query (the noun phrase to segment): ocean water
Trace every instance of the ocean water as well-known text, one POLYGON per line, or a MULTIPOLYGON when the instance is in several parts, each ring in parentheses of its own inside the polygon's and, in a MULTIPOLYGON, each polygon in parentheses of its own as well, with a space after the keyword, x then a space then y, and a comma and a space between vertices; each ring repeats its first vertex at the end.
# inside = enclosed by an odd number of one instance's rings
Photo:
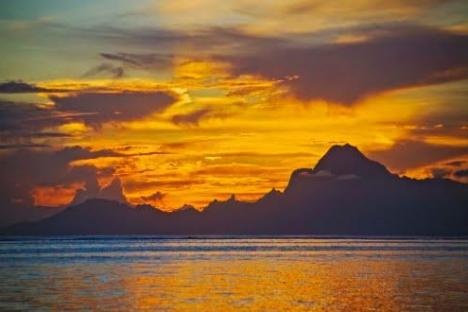
POLYGON ((408 238, 403 239, 296 237, 197 237, 106 236, 88 237, 54 237, 22 238, 0 237, 0 310, 60 310, 73 310, 128 311, 139 310, 162 311, 468 311, 468 239, 436 239, 408 238))

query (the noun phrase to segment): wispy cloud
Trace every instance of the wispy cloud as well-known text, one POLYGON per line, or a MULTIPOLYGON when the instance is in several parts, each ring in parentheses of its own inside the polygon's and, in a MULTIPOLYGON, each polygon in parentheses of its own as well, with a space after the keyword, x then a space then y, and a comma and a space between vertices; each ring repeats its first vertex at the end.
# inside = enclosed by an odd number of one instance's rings
POLYGON ((269 79, 283 79, 283 84, 288 87, 294 96, 305 101, 319 99, 348 105, 358 102, 368 96, 395 89, 454 81, 468 78, 468 36, 431 29, 412 27, 407 29, 401 28, 363 42, 344 44, 329 44, 324 46, 302 47, 282 47, 270 49, 261 49, 258 53, 243 55, 221 57, 232 64, 231 70, 235 74, 249 74, 260 75, 269 79))
POLYGON ((127 121, 139 119, 163 111, 171 105, 175 103, 177 99, 175 95, 169 92, 162 91, 144 92, 126 92, 115 93, 98 93, 87 92, 63 96, 50 96, 50 98, 55 104, 55 110, 63 112, 68 112, 81 113, 75 118, 93 126, 98 126, 106 122, 117 121, 127 121))

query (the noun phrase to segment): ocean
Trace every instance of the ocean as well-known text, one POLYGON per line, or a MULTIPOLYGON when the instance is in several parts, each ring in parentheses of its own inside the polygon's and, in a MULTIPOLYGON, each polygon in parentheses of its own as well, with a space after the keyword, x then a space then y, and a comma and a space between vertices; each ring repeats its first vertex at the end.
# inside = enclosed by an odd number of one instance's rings
POLYGON ((310 237, 166 237, 144 236, 68 236, 64 237, 0 237, 0 310, 36 310, 163 311, 468 311, 468 239, 404 238, 310 237))

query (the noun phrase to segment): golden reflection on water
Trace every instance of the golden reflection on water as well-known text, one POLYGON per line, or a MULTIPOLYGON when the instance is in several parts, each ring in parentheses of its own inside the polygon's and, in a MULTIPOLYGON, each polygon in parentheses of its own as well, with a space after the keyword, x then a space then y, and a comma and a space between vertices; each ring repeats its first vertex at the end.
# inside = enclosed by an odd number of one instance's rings
MULTIPOLYGON (((127 251, 115 253, 110 259, 93 259, 94 255, 103 256, 103 252, 98 250, 78 252, 73 257, 52 261, 47 258, 37 262, 22 259, 14 260, 12 254, 0 259, 0 310, 72 310, 131 311, 136 310, 159 311, 468 311, 468 264, 464 248, 459 255, 454 253, 429 252, 369 250, 337 251, 215 251, 180 251, 178 244, 174 250, 137 253, 133 254, 127 251), (83 254, 87 256, 83 260, 76 258, 83 254)), ((23 253, 29 257, 46 257, 46 253, 36 253, 23 244, 23 253)), ((64 254, 58 249, 53 257, 59 257, 64 254)), ((216 243, 204 243, 199 246, 212 246, 216 243)), ((66 249, 71 247, 65 244, 60 247, 66 249)))
POLYGON ((18 281, 23 289, 28 289, 28 294, 21 299, 28 301, 31 307, 47 307, 57 310, 87 309, 96 310, 208 311, 397 311, 408 310, 461 311, 468 308, 466 293, 468 288, 460 279, 468 274, 460 269, 467 266, 463 263, 391 261, 387 260, 355 260, 313 261, 276 261, 272 259, 253 260, 208 260, 149 264, 101 265, 78 265, 53 268, 47 267, 47 278, 39 282, 33 278, 28 281, 18 281))
MULTIPOLYGON (((130 305, 145 310, 163 310, 188 311, 198 310, 227 311, 257 310, 262 311, 398 311, 420 308, 424 310, 431 307, 437 310, 449 308, 442 296, 438 298, 433 295, 447 294, 451 287, 458 287, 443 280, 419 280, 416 273, 425 266, 418 263, 419 269, 407 263, 385 261, 338 261, 331 263, 298 262, 262 261, 205 262, 188 264, 175 267, 171 274, 161 274, 157 268, 153 273, 148 272, 144 275, 134 275, 123 284, 133 301, 130 305), (414 289, 419 290, 416 295, 414 289)), ((468 291, 464 285, 460 291, 468 291)))

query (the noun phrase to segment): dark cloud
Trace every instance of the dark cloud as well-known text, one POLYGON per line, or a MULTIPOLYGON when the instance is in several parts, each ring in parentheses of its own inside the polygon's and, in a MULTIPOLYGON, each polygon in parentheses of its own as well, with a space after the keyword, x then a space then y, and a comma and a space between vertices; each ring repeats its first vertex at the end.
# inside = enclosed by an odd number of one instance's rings
POLYGON ((57 132, 40 132, 38 133, 32 133, 24 134, 26 137, 26 135, 33 138, 62 138, 71 137, 71 135, 69 134, 57 132))
POLYGON ((52 106, 47 106, 31 103, 0 101, 0 141, 7 145, 40 144, 45 142, 34 142, 35 139, 54 139, 67 137, 71 135, 47 130, 70 122, 83 122, 94 127, 98 127, 107 122, 129 121, 142 118, 154 113, 161 112, 177 101, 177 95, 168 91, 149 91, 147 92, 130 92, 110 93, 84 92, 76 94, 59 96, 54 95, 49 98, 56 104, 52 106))
POLYGON ((463 178, 468 177, 468 169, 462 169, 464 170, 459 170, 454 172, 454 174, 456 177, 463 178))
POLYGON ((100 53, 101 57, 106 58, 104 59, 120 62, 125 66, 132 68, 143 69, 165 69, 171 66, 173 61, 173 56, 164 54, 154 53, 139 54, 133 53, 100 53))
POLYGON ((45 130, 46 128, 58 126, 66 122, 71 117, 66 114, 56 112, 52 109, 41 107, 40 105, 29 103, 20 103, 0 101, 0 142, 11 148, 15 145, 29 145, 46 144, 45 140, 59 139, 70 136, 69 134, 45 130), (37 142, 38 138, 41 141, 37 142))
POLYGON ((42 121, 47 120, 52 117, 50 110, 44 109, 39 106, 34 104, 24 103, 16 103, 12 102, 0 101, 0 131, 11 130, 18 130, 22 129, 27 128, 37 129, 36 124, 37 122, 41 123, 42 121))
MULTIPOLYGON (((0 149, 4 150, 22 148, 38 148, 61 144, 64 139, 73 137, 72 134, 48 130, 48 128, 56 127, 70 122, 83 121, 93 125, 97 125, 105 121, 109 120, 110 116, 96 116, 96 114, 84 114, 83 112, 71 111, 60 111, 54 106, 46 108, 36 104, 26 103, 4 102, 0 101, 0 149)), ((125 154, 121 153, 113 152, 112 156, 119 157, 143 156, 161 154, 167 154, 166 152, 158 151, 153 151, 142 153, 129 153, 125 154)), ((146 111, 124 116, 116 115, 114 120, 126 120, 139 114, 143 114, 146 111)), ((141 108, 140 103, 133 103, 128 101, 126 110, 132 109, 129 107, 141 108), (136 104, 136 106, 131 105, 136 104)), ((162 103, 155 103, 157 105, 162 103)))
MULTIPOLYGON (((468 119, 468 107, 466 104, 466 99, 468 95, 468 92, 459 90, 452 90, 446 91, 443 94, 435 96, 443 98, 443 102, 437 103, 437 105, 428 106, 428 109, 422 109, 413 117, 412 126, 416 126, 410 131, 414 136, 423 137, 434 136, 443 137, 466 138, 467 132, 465 127, 468 119)), ((465 86, 459 86, 460 90, 465 86)))
POLYGON ((254 52, 260 47, 270 49, 288 44, 288 40, 283 38, 263 35, 256 35, 246 32, 241 29, 233 27, 212 27, 200 30, 195 34, 190 34, 187 41, 188 46, 199 47, 215 53, 219 53, 228 54, 234 51, 239 54, 246 52, 254 52))
POLYGON ((452 171, 446 168, 432 168, 431 173, 433 178, 440 179, 444 178, 448 178, 450 176, 451 172, 452 171))
POLYGON ((177 98, 174 94, 164 91, 155 91, 151 92, 132 92, 110 93, 82 93, 62 97, 56 96, 49 97, 55 104, 56 111, 80 113, 75 118, 93 126, 98 126, 104 123, 114 121, 127 121, 139 119, 158 112, 162 112, 171 105, 176 102, 177 98))
POLYGON ((83 178, 90 172, 96 172, 90 166, 74 167, 69 166, 70 163, 77 160, 92 159, 103 157, 111 157, 120 156, 120 154, 110 150, 102 150, 94 151, 82 147, 77 146, 73 147, 67 147, 57 151, 49 150, 38 150, 20 149, 5 155, 0 158, 1 164, 3 168, 2 173, 6 172, 10 174, 2 174, 2 178, 8 176, 19 181, 16 183, 22 183, 48 185, 53 185, 71 182, 74 178, 79 176, 83 178), (70 178, 66 178, 68 174, 72 174, 70 178))
POLYGON ((38 186, 45 186, 54 187, 58 186, 69 187, 74 183, 84 183, 86 189, 92 190, 97 184, 97 177, 101 175, 107 176, 113 174, 113 168, 109 168, 99 169, 90 165, 74 166, 70 165, 73 161, 118 155, 114 152, 109 150, 104 150, 92 151, 86 148, 78 147, 70 147, 59 150, 41 149, 37 150, 29 149, 17 149, 7 153, 1 154, 0 161, 0 201, 0 215, 8 216, 11 220, 16 219, 16 211, 22 211, 26 208, 34 205, 32 193, 33 189, 38 186))
POLYGON ((44 144, 37 144, 32 143, 28 144, 0 144, 0 150, 10 149, 27 148, 39 148, 48 147, 48 145, 44 144))
POLYGON ((117 61, 126 66, 142 69, 157 69, 167 67, 173 59, 173 48, 183 46, 176 52, 183 57, 212 59, 229 63, 231 67, 231 73, 235 75, 250 74, 262 76, 267 79, 278 80, 297 98, 305 101, 321 99, 331 102, 350 105, 379 92, 414 86, 435 84, 468 78, 468 36, 440 30, 405 24, 395 24, 371 25, 366 24, 347 29, 330 29, 320 32, 279 37, 253 35, 234 27, 214 27, 195 30, 190 33, 169 30, 145 28, 127 30, 121 29, 99 29, 100 33, 110 33, 128 44, 143 47, 147 46, 157 51, 165 51, 145 54, 119 53, 100 53, 107 60, 117 61), (369 38, 365 41, 352 43, 327 43, 338 35, 356 35, 369 38))
MULTIPOLYGON (((76 146, 59 150, 43 149, 16 149, 0 155, 0 199, 0 226, 14 222, 29 220, 35 215, 42 216, 51 214, 46 211, 39 211, 34 205, 33 190, 37 187, 48 187, 69 189, 73 191, 75 183, 82 183, 83 187, 76 191, 73 203, 93 197, 111 198, 113 194, 121 194, 119 185, 111 184, 107 187, 101 189, 98 183, 97 177, 109 177, 114 175, 114 169, 110 167, 100 168, 90 165, 71 165, 72 162, 79 160, 92 159, 104 157, 127 157, 111 150, 101 150, 93 151, 87 148, 76 146)), ((121 196, 112 198, 125 198, 121 196)))
POLYGON ((457 181, 464 182, 468 177, 468 168, 462 167, 466 162, 464 161, 452 161, 436 167, 431 168, 430 171, 433 178, 459 180, 457 181))
POLYGON ((54 127, 66 122, 66 118, 56 114, 50 110, 39 107, 33 104, 0 102, 0 149, 31 148, 45 147, 65 138, 73 137, 72 135, 59 132, 43 130, 48 127, 54 127))
POLYGON ((168 155, 172 154, 172 153, 161 151, 151 151, 149 152, 129 153, 125 154, 119 154, 121 158, 122 157, 137 157, 146 156, 163 155, 168 155))
POLYGON ((83 74, 83 77, 89 77, 96 76, 102 74, 110 75, 113 78, 121 78, 125 75, 125 71, 123 67, 119 66, 115 66, 111 64, 105 63, 104 63, 92 68, 83 74))
POLYGON ((39 87, 33 84, 26 83, 21 81, 7 81, 9 82, 0 83, 0 93, 30 93, 51 92, 62 92, 65 90, 57 89, 51 89, 39 87))
POLYGON ((118 53, 104 52, 100 53, 100 56, 108 60, 116 61, 134 68, 147 69, 158 69, 163 68, 171 64, 174 58, 176 52, 178 57, 187 57, 191 59, 205 58, 209 58, 215 55, 220 55, 229 54, 233 52, 242 53, 248 51, 252 52, 258 49, 258 47, 267 48, 272 48, 279 45, 286 44, 287 40, 277 37, 250 34, 238 28, 232 27, 211 27, 194 29, 189 32, 150 27, 129 29, 103 26, 95 28, 93 36, 111 42, 116 42, 130 46, 134 46, 152 51, 151 53, 118 53))
POLYGON ((343 104, 352 104, 366 97, 383 91, 420 85, 433 84, 468 78, 468 36, 431 29, 412 27, 391 28, 391 31, 382 31, 366 42, 343 44, 331 44, 323 46, 298 47, 293 45, 267 49, 260 47, 255 53, 240 55, 224 56, 219 58, 232 64, 232 73, 237 75, 244 74, 254 74, 270 79, 284 79, 283 83, 298 99, 305 100, 320 99, 343 104))
POLYGON ((42 92, 45 90, 43 89, 31 84, 25 83, 21 81, 8 81, 10 82, 5 82, 1 84, 0 85, 0 93, 33 93, 42 92))
POLYGON ((167 194, 159 191, 156 192, 148 196, 142 196, 141 199, 145 201, 147 201, 154 202, 163 200, 164 196, 165 198, 167 194))
POLYGON ((428 111, 421 112, 416 116, 416 120, 419 124, 427 126, 442 125, 452 128, 463 127, 468 119, 468 108, 465 101, 468 94, 462 96, 460 102, 463 101, 461 104, 456 101, 451 101, 447 100, 445 103, 441 103, 439 110, 432 109, 428 111))
POLYGON ((82 147, 77 146, 73 147, 69 147, 59 150, 41 149, 37 150, 25 149, 18 149, 2 155, 0 159, 0 169, 2 173, 0 177, 0 206, 3 216, 4 210, 8 210, 13 217, 17 208, 19 212, 23 208, 33 206, 33 202, 32 191, 34 187, 41 186, 47 186, 51 187, 62 186, 66 187, 76 183, 84 183, 84 188, 79 191, 80 193, 93 194, 99 192, 99 186, 97 180, 97 176, 112 176, 115 170, 111 167, 99 169, 91 165, 71 166, 73 161, 106 157, 125 157, 127 156, 107 149, 94 151, 82 147))
POLYGON ((70 206, 77 205, 89 199, 98 198, 116 201, 123 203, 128 204, 127 200, 123 192, 122 184, 120 179, 116 177, 107 185, 101 188, 97 183, 86 184, 84 188, 77 190, 73 199, 70 204, 70 206))
POLYGON ((104 149, 95 151, 85 148, 78 146, 71 147, 67 147, 55 153, 62 158, 69 161, 75 160, 92 159, 104 157, 118 157, 123 155, 110 149, 104 149))
POLYGON ((189 35, 179 31, 160 28, 148 27, 143 27, 132 29, 128 29, 106 25, 101 25, 92 29, 92 33, 85 33, 85 35, 95 37, 96 39, 105 40, 111 42, 117 42, 120 44, 136 44, 146 46, 157 46, 161 48, 169 48, 173 45, 187 40, 189 35))
POLYGON ((176 124, 197 125, 200 121, 203 118, 209 115, 212 111, 212 110, 208 108, 204 108, 185 114, 178 114, 173 116, 172 118, 172 122, 176 124))
POLYGON ((435 137, 445 137, 458 138, 462 139, 466 138, 467 133, 466 129, 462 126, 455 125, 451 125, 447 122, 448 123, 432 124, 420 123, 417 120, 409 125, 413 128, 409 131, 409 135, 416 138, 435 137))
POLYGON ((447 166, 456 167, 460 167, 464 164, 467 162, 462 160, 457 161, 459 160, 455 161, 447 162, 446 164, 447 166))
MULTIPOLYGON (((428 0, 406 1, 375 0, 370 2, 363 2, 365 5, 367 10, 378 10, 380 14, 381 12, 393 9, 400 9, 404 8, 409 9, 429 9, 445 3, 456 2, 452 0, 428 0)), ((326 1, 296 0, 297 1, 286 2, 281 8, 280 13, 286 16, 289 15, 307 15, 319 12, 330 3, 326 1)), ((342 14, 345 12, 355 13, 360 8, 359 3, 347 2, 345 1, 340 3, 341 10, 336 11, 342 14)))
POLYGON ((394 170, 402 170, 420 167, 448 159, 468 154, 468 147, 459 146, 439 145, 416 141, 405 140, 403 141, 399 141, 390 148, 382 151, 372 151, 368 152, 369 157, 380 162, 394 170))

